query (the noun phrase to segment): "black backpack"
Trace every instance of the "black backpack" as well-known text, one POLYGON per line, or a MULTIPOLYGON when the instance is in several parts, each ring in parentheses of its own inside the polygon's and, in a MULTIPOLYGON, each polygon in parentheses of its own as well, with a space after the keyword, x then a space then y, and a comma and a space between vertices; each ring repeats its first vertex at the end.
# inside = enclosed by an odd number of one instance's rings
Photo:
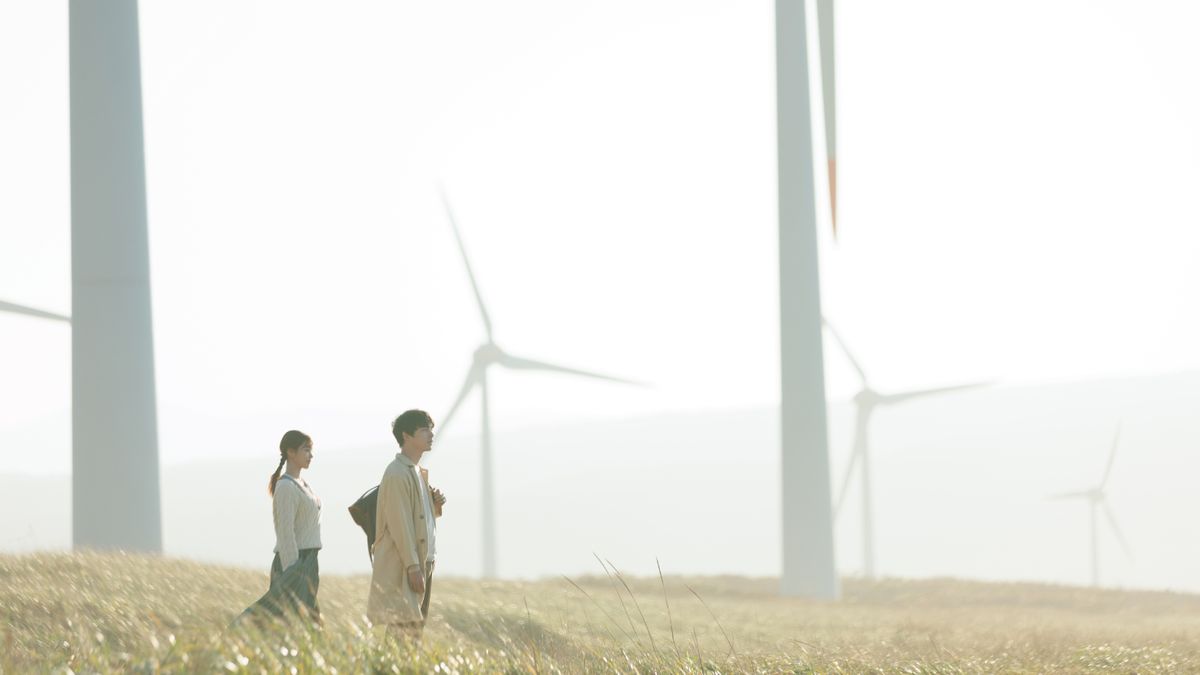
POLYGON ((376 511, 379 485, 367 491, 352 505, 348 509, 353 521, 361 527, 366 535, 369 558, 373 561, 373 547, 376 535, 376 511))

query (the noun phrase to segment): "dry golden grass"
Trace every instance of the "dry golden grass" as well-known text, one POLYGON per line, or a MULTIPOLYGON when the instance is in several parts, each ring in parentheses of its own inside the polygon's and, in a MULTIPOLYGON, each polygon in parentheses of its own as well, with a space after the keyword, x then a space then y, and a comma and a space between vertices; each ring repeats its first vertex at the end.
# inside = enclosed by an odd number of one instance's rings
POLYGON ((320 631, 294 626, 257 634, 227 627, 230 621, 265 590, 266 574, 160 558, 111 554, 0 556, 1 672, 342 672, 903 672, 907 673, 1084 672, 1200 672, 1200 596, 1165 593, 1102 591, 1024 584, 987 584, 951 580, 847 582, 841 603, 822 603, 775 597, 775 581, 732 577, 628 579, 618 575, 530 582, 486 582, 436 577, 431 621, 424 640, 417 647, 394 641, 362 617, 368 581, 367 577, 323 577, 320 595, 325 622, 320 631))

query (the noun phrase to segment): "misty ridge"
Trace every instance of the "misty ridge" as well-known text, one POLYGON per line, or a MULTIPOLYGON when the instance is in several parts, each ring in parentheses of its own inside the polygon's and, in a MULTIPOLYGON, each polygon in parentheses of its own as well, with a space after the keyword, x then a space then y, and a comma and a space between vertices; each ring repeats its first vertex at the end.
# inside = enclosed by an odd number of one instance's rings
MULTIPOLYGON (((1051 494, 1092 489, 1101 479, 1118 422, 1123 430, 1107 490, 1109 503, 1132 549, 1128 557, 1110 531, 1099 528, 1100 582, 1105 586, 1200 591, 1200 547, 1190 520, 1200 501, 1193 484, 1200 462, 1189 450, 1200 446, 1200 433, 1193 412, 1200 387, 1200 372, 1024 387, 997 386, 911 402, 875 412, 871 428, 877 570, 882 577, 952 577, 1082 584, 1090 582, 1090 529, 1085 502, 1047 500, 1051 494)), ((499 569, 501 576, 526 578, 600 572, 593 553, 609 559, 627 574, 654 575, 657 558, 668 573, 773 576, 779 574, 779 535, 778 410, 758 409, 669 414, 498 432, 495 436, 499 569)), ((273 454, 269 447, 251 457, 223 457, 163 467, 164 534, 166 555, 264 570, 271 559, 272 527, 265 485, 273 454)), ((323 499, 323 569, 336 574, 369 572, 365 541, 345 508, 376 482, 397 448, 387 443, 351 448, 324 447, 317 437, 318 453, 308 476, 323 499)), ((470 431, 450 429, 424 463, 449 499, 438 533, 439 568, 449 575, 478 576, 480 559, 479 440, 470 431)), ((0 474, 0 551, 66 550, 70 540, 70 477, 0 474)), ((854 479, 835 527, 838 571, 851 576, 862 573, 860 487, 854 479)), ((831 483, 837 492, 849 457, 854 411, 848 402, 830 404, 831 483)))

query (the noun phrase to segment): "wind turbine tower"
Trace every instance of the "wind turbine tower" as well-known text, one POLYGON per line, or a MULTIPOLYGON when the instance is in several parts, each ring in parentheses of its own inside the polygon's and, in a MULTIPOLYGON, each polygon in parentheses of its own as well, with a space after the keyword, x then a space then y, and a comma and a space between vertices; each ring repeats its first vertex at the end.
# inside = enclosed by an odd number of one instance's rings
POLYGON ((136 0, 71 0, 69 7, 72 254, 73 474, 73 541, 75 547, 162 552, 154 361, 151 314, 140 69, 138 9, 136 0))
MULTIPOLYGON (((821 321, 810 76, 809 72, 806 0, 775 0, 776 35, 777 131, 781 373, 780 419, 781 425, 782 556, 781 594, 835 600, 840 594, 834 554, 821 321)), ((819 0, 819 30, 822 47, 827 152, 834 151, 833 17, 831 0, 819 0)), ((830 170, 834 167, 832 153, 828 157, 830 170)), ((831 174, 829 187, 836 185, 831 174)))

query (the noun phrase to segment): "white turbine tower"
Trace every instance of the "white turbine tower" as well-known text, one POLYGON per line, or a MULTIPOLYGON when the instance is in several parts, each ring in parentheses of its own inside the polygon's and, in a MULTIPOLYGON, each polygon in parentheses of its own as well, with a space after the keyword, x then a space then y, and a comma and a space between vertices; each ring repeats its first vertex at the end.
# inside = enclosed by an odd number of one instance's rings
POLYGON ((487 370, 494 365, 515 370, 554 372, 629 384, 639 384, 632 381, 514 356, 501 349, 494 340, 492 324, 473 271, 448 198, 443 190, 441 197, 479 309, 487 340, 475 350, 472 363, 459 393, 447 414, 438 423, 439 429, 443 431, 469 394, 477 387, 480 391, 482 410, 481 449, 482 496, 482 573, 484 578, 495 578, 497 574, 497 542, 495 518, 495 500, 491 442, 491 429, 487 370))
POLYGON ((69 5, 72 289, 73 544, 77 547, 162 552, 154 361, 151 315, 137 0, 72 0, 69 5))
POLYGON ((875 409, 935 395, 986 386, 987 382, 927 389, 891 394, 882 394, 871 387, 865 372, 844 341, 831 324, 825 322, 826 327, 860 378, 862 388, 854 397, 856 413, 853 447, 838 495, 834 513, 836 517, 841 511, 855 467, 859 465, 862 503, 863 570, 865 578, 872 579, 876 577, 873 511, 869 444, 868 435, 871 416, 875 409))
MULTIPOLYGON (((806 0, 775 0, 779 249, 781 394, 780 401, 782 562, 781 594, 835 600, 840 594, 834 553, 821 322, 811 95, 809 72, 806 0)), ((832 0, 820 0, 818 30, 821 45, 828 167, 833 171, 835 143, 834 55, 832 0)), ((834 204, 835 176, 831 173, 829 183, 834 204)))
POLYGON ((1132 557, 1132 552, 1122 532, 1108 503, 1105 489, 1110 478, 1120 436, 1120 425, 1117 426, 1106 468, 1099 484, 1092 489, 1053 495, 1048 499, 1056 500, 1079 499, 1089 502, 1092 586, 1099 587, 1098 511, 1102 511, 1112 531, 1127 557, 1132 557))
POLYGON ((137 0, 71 0, 69 4, 69 58, 71 187, 72 317, 0 301, 2 311, 72 323, 72 537, 74 547, 161 552, 161 520, 143 144, 138 15, 137 0))

